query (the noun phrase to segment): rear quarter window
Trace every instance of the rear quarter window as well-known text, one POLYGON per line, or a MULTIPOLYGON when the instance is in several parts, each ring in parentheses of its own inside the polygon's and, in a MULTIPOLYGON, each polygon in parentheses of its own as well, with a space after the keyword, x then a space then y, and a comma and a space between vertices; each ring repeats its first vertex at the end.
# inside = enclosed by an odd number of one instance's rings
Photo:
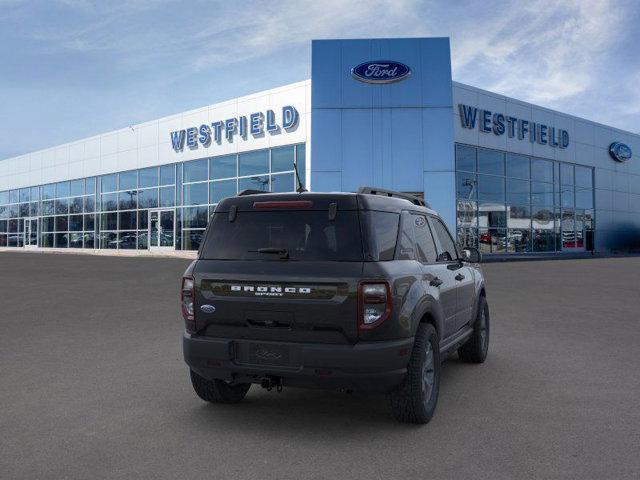
POLYGON ((374 261, 384 261, 393 260, 398 236, 399 214, 397 213, 374 211, 361 211, 361 217, 367 242, 369 260, 374 261))

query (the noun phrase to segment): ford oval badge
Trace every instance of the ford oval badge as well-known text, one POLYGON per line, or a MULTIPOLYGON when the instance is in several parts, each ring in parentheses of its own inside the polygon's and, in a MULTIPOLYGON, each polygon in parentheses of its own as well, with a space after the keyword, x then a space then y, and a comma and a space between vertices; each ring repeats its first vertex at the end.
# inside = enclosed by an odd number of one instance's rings
POLYGON ((609 150, 611 157, 615 160, 619 162, 625 162, 631 159, 632 155, 632 151, 629 146, 621 142, 615 142, 610 145, 609 150))
POLYGON ((385 60, 377 60, 362 63, 352 68, 351 72, 353 77, 360 81, 375 84, 385 84, 400 81, 407 78, 411 74, 411 69, 405 64, 393 61, 385 60))
POLYGON ((202 306, 201 304, 200 310, 205 313, 214 313, 216 309, 213 305, 207 304, 203 304, 202 306))

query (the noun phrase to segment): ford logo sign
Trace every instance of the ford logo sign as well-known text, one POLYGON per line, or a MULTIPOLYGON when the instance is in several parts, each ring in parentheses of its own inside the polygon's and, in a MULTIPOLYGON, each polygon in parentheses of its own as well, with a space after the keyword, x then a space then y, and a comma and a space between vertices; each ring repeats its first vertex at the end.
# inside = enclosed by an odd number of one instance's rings
POLYGON ((615 160, 619 162, 625 162, 631 159, 632 155, 632 151, 629 146, 621 142, 615 142, 610 145, 609 150, 611 157, 615 160))
POLYGON ((213 305, 207 304, 203 304, 202 306, 201 304, 200 310, 205 313, 210 313, 208 314, 214 313, 216 309, 213 305))
POLYGON ((363 82, 377 84, 385 84, 400 81, 407 78, 411 74, 411 69, 405 64, 397 62, 385 60, 379 60, 377 61, 371 61, 362 63, 352 68, 351 72, 353 77, 358 80, 363 82))

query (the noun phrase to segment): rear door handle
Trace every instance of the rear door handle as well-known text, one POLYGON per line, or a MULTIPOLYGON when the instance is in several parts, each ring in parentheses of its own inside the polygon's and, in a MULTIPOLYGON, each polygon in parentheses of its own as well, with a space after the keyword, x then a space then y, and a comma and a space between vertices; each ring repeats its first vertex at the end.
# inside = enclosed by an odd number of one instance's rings
POLYGON ((437 277, 436 277, 432 279, 429 284, 434 287, 438 287, 443 284, 443 281, 437 277))
POLYGON ((460 273, 458 274, 454 277, 456 281, 461 281, 466 277, 460 273))

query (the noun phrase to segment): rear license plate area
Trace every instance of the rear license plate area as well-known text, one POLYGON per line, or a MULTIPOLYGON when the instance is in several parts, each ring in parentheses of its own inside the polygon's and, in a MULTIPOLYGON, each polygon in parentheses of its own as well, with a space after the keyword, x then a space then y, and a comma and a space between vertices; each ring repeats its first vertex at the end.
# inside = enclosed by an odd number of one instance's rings
POLYGON ((240 348, 237 360, 241 363, 245 363, 254 365, 287 366, 291 366, 291 354, 290 347, 286 345, 266 343, 249 343, 244 345, 247 348, 240 348))

